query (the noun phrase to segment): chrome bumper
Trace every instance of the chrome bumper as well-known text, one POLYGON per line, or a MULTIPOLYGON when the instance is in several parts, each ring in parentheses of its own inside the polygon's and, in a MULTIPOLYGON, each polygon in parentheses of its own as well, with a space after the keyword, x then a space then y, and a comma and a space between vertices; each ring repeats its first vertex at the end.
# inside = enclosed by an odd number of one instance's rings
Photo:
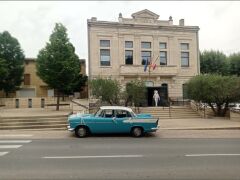
POLYGON ((156 131, 161 127, 159 126, 155 127, 157 128, 151 128, 152 131, 156 131))
POLYGON ((68 131, 69 131, 73 132, 74 130, 74 128, 71 128, 69 124, 67 127, 68 131))

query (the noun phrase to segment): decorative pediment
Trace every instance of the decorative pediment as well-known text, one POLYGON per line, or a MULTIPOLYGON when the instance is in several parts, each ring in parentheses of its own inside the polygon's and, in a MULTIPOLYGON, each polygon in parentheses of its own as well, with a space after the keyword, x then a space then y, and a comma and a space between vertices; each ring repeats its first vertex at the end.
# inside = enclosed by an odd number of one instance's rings
POLYGON ((141 11, 139 11, 137 12, 132 14, 132 16, 134 19, 138 19, 140 18, 143 19, 141 18, 148 19, 153 19, 157 20, 159 17, 160 16, 146 9, 145 9, 141 11))

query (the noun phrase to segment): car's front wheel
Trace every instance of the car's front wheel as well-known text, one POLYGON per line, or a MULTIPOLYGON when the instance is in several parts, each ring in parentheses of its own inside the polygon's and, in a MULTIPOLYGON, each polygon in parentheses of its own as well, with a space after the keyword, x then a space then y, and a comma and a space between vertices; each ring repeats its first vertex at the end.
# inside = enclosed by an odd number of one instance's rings
POLYGON ((133 128, 131 133, 133 137, 139 137, 143 136, 143 132, 144 133, 142 128, 140 127, 135 127, 133 128))
POLYGON ((88 129, 85 127, 83 126, 79 126, 81 127, 77 127, 75 130, 75 135, 80 138, 86 137, 88 134, 88 129))

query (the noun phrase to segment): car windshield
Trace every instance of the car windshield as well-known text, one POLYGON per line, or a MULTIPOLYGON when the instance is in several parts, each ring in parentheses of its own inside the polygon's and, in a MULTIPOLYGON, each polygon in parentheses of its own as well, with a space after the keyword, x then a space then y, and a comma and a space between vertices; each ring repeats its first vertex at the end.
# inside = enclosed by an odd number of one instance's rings
POLYGON ((129 112, 132 114, 132 117, 136 117, 137 115, 132 111, 129 112))
POLYGON ((95 111, 97 112, 93 115, 96 117, 101 117, 102 111, 102 109, 98 109, 98 111, 95 111))

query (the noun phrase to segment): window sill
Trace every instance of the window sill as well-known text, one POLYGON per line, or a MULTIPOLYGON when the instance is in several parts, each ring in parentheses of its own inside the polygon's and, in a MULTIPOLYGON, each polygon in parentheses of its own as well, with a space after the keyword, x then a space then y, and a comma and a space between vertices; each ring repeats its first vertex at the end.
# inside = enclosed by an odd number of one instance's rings
POLYGON ((101 68, 112 68, 112 66, 98 66, 101 68))

